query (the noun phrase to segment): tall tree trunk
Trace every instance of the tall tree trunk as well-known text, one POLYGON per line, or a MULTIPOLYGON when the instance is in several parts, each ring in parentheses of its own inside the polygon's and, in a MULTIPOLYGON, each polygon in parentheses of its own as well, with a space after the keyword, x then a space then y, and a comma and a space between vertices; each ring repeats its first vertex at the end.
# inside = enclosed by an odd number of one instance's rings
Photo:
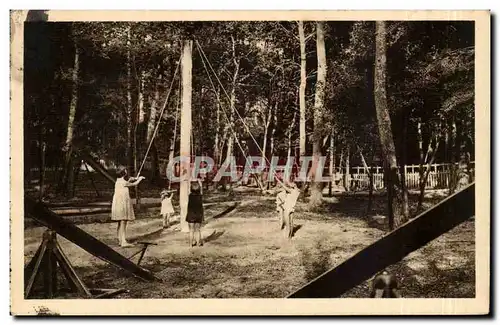
POLYGON ((350 164, 350 146, 351 145, 347 144, 346 151, 346 160, 345 165, 346 163, 345 181, 344 185, 347 192, 349 192, 351 188, 351 183, 350 164))
POLYGON ((275 135, 277 124, 277 109, 278 103, 276 103, 272 112, 272 124, 270 140, 270 156, 271 158, 274 154, 275 139, 275 135))
POLYGON ((306 81, 306 47, 304 30, 303 21, 298 21, 298 27, 300 43, 300 56, 301 60, 300 81, 299 95, 300 109, 300 128, 299 132, 300 144, 300 157, 306 156, 306 81))
POLYGON ((172 140, 170 141, 169 156, 168 158, 169 164, 173 161, 175 152, 175 148, 177 136, 178 122, 178 108, 180 104, 181 90, 179 90, 178 99, 175 116, 174 127, 172 135, 172 140))
POLYGON ((333 184, 335 179, 334 174, 334 169, 335 161, 334 163, 335 157, 334 148, 334 130, 332 127, 332 131, 330 136, 330 140, 329 155, 330 155, 329 160, 329 173, 330 177, 329 188, 329 196, 332 196, 332 192, 333 184))
POLYGON ((403 207, 404 215, 410 217, 409 206, 408 202, 409 200, 408 195, 408 191, 406 179, 406 171, 407 153, 407 149, 408 121, 408 114, 406 110, 403 113, 403 127, 401 141, 401 161, 399 161, 400 171, 400 179, 401 189, 403 193, 403 207))
POLYGON ((130 51, 131 44, 130 40, 131 34, 131 29, 128 25, 127 32, 127 53, 126 62, 127 78, 126 85, 127 89, 126 94, 127 101, 126 112, 127 134, 127 151, 126 155, 127 160, 128 170, 131 176, 135 172, 134 167, 133 139, 133 129, 134 125, 133 120, 134 120, 132 104, 132 100, 131 85, 132 81, 131 70, 131 49, 130 51))
POLYGON ((297 111, 295 109, 292 121, 287 131, 288 142, 287 147, 287 159, 291 156, 292 144, 292 132, 294 127, 295 127, 297 111))
POLYGON ((230 100, 229 127, 228 132, 229 130, 227 145, 226 161, 228 161, 233 154, 234 136, 235 138, 234 129, 234 115, 236 100, 236 92, 237 82, 239 71, 240 61, 237 59, 235 46, 236 47, 235 40, 233 36, 231 36, 232 44, 232 55, 234 66, 234 70, 232 82, 232 86, 230 96, 230 100))
POLYGON ((451 153, 451 163, 450 182, 449 195, 453 194, 456 190, 456 189, 458 182, 458 167, 456 166, 457 158, 456 160, 457 144, 457 130, 455 118, 453 117, 451 124, 451 145, 449 149, 451 153))
MULTIPOLYGON (((138 143, 137 139, 138 137, 138 128, 140 121, 141 110, 140 107, 137 107, 137 112, 135 118, 134 124, 133 145, 134 170, 134 174, 138 172, 139 157, 138 156, 138 147, 137 149, 138 143)), ((135 188, 136 208, 140 210, 140 196, 139 187, 136 186, 135 188)), ((139 98, 142 97, 140 90, 139 91, 139 98)))
MULTIPOLYGON (((272 125, 270 139, 270 147, 269 154, 270 158, 269 160, 270 162, 274 154, 275 142, 275 135, 277 124, 277 109, 278 103, 275 103, 274 109, 272 111, 272 121, 273 119, 272 125)), ((275 184, 275 179, 273 176, 273 180, 272 183, 275 184)), ((268 190, 269 188, 270 183, 268 181, 268 190)))
POLYGON ((145 119, 144 102, 144 97, 145 71, 141 71, 140 78, 140 86, 138 94, 138 102, 139 116, 138 120, 139 124, 143 123, 145 119))
POLYGON ((151 105, 150 110, 149 118, 147 128, 146 137, 146 141, 148 144, 151 140, 156 126, 158 113, 157 110, 158 103, 160 102, 160 94, 158 85, 157 85, 151 105))
POLYGON ((220 137, 219 133, 220 131, 220 112, 219 93, 220 89, 218 89, 216 93, 216 100, 217 98, 216 105, 216 131, 214 145, 214 152, 213 156, 214 162, 218 162, 220 154, 220 143, 219 145, 220 137))
POLYGON ((418 201, 417 210, 419 213, 422 209, 425 192, 426 183, 431 170, 431 166, 434 162, 439 147, 440 139, 436 136, 434 140, 435 142, 435 146, 436 147, 432 148, 432 139, 429 140, 429 144, 428 146, 427 153, 424 158, 421 154, 421 160, 419 176, 419 186, 420 192, 418 201), (425 169, 423 167, 423 163, 427 163, 425 169))
POLYGON ((372 149, 372 155, 371 164, 368 168, 369 184, 369 191, 368 202, 367 213, 370 214, 372 209, 373 201, 374 181, 374 175, 373 170, 371 166, 373 164, 375 156, 375 150, 372 149))
POLYGON ((383 21, 376 21, 376 34, 375 41, 376 45, 375 60, 374 89, 375 105, 382 150, 385 160, 389 210, 389 227, 391 230, 398 227, 408 220, 408 216, 404 214, 404 196, 399 177, 398 167, 389 111, 387 104, 386 85, 386 74, 387 70, 386 63, 386 23, 383 21))
POLYGON ((269 111, 267 117, 266 115, 266 120, 264 128, 264 132, 263 139, 261 156, 263 161, 265 161, 266 157, 266 153, 268 136, 269 127, 271 118, 269 117, 270 113, 269 111))
POLYGON ((159 171, 158 152, 155 140, 153 140, 153 134, 156 126, 157 118, 157 106, 160 100, 159 87, 158 89, 158 85, 155 90, 155 93, 151 104, 149 117, 147 126, 146 137, 146 143, 149 144, 152 140, 151 150, 151 182, 154 183, 158 180, 159 176, 159 171))
POLYGON ((323 118, 326 78, 327 67, 326 62, 326 54, 324 37, 323 22, 316 22, 317 36, 317 52, 318 66, 315 96, 314 115, 313 152, 312 178, 311 195, 309 203, 310 208, 318 207, 322 201, 322 195, 323 183, 315 179, 318 165, 321 156, 322 140, 323 118))
POLYGON ((417 125, 417 131, 419 150, 420 161, 419 162, 419 190, 420 190, 417 208, 417 212, 420 212, 422 208, 425 192, 426 182, 427 180, 425 176, 426 172, 424 169, 425 158, 424 154, 423 145, 422 126, 422 124, 420 120, 417 125))
POLYGON ((74 126, 74 121, 76 113, 78 102, 78 82, 80 59, 79 57, 80 51, 78 46, 75 41, 75 48, 74 63, 72 75, 72 89, 68 120, 67 130, 67 134, 64 148, 65 154, 65 169, 63 181, 65 192, 68 197, 71 197, 73 192, 74 174, 73 148, 72 147, 73 142, 74 126))
POLYGON ((44 138, 45 136, 45 127, 41 126, 39 141, 40 166, 39 173, 39 184, 40 186, 39 199, 42 200, 44 196, 45 192, 45 183, 46 155, 46 143, 44 138))
POLYGON ((180 155, 185 160, 181 162, 180 177, 181 177, 180 190, 180 214, 181 232, 188 232, 188 225, 186 221, 188 202, 189 198, 190 178, 191 174, 190 170, 191 150, 191 141, 192 119, 191 109, 192 89, 192 40, 188 40, 183 43, 182 70, 182 90, 181 123, 180 130, 181 134, 180 139, 180 155))

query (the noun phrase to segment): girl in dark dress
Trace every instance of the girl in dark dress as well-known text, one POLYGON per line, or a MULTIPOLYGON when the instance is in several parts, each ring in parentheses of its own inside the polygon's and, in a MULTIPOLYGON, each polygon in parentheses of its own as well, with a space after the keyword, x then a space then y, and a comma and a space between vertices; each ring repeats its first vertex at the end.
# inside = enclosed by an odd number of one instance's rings
POLYGON ((194 182, 191 186, 191 192, 189 196, 188 206, 186 220, 189 225, 189 242, 191 247, 198 245, 203 247, 203 243, 201 237, 201 224, 204 220, 203 201, 200 184, 194 182), (196 232, 197 238, 196 242, 194 239, 196 232))

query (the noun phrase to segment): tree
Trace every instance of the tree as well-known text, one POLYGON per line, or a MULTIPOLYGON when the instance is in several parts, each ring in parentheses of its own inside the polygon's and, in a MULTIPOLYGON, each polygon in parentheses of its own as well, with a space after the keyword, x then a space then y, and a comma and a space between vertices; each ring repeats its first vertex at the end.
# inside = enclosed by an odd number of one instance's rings
POLYGON ((389 228, 392 230, 407 221, 408 216, 404 214, 404 195, 399 174, 394 141, 392 132, 391 119, 387 102, 386 86, 387 58, 386 48, 387 44, 386 37, 386 23, 383 21, 376 21, 375 40, 376 49, 375 54, 374 85, 374 91, 375 105, 380 139, 385 161, 384 165, 387 183, 389 218, 389 228))
POLYGON ((78 93, 79 71, 80 60, 79 55, 79 47, 75 40, 74 45, 75 50, 74 59, 74 63, 72 75, 72 85, 71 100, 69 109, 66 139, 65 145, 63 149, 65 153, 65 171, 63 184, 66 195, 70 197, 73 197, 74 179, 74 174, 75 170, 73 155, 73 150, 72 143, 73 145, 74 123, 78 102, 78 93))
POLYGON ((322 195, 323 183, 315 179, 318 166, 322 152, 323 120, 324 102, 325 98, 326 80, 327 67, 326 60, 326 55, 324 35, 323 22, 316 22, 317 40, 317 48, 318 68, 316 84, 314 108, 314 123, 313 146, 313 160, 311 176, 312 185, 309 203, 310 208, 318 207, 321 203, 322 199, 322 195))
POLYGON ((441 138, 439 134, 435 133, 430 136, 428 140, 428 145, 424 155, 424 147, 423 145, 424 141, 422 133, 422 123, 418 120, 417 130, 418 128, 418 136, 420 156, 419 173, 419 188, 420 192, 418 202, 417 211, 420 212, 422 208, 426 186, 429 174, 431 170, 431 166, 434 162, 438 151, 441 138))
POLYGON ((300 42, 300 89, 299 97, 300 105, 300 155, 301 157, 305 156, 306 152, 306 72, 307 74, 306 66, 307 62, 306 51, 306 43, 304 31, 304 25, 302 21, 298 21, 298 27, 300 42))

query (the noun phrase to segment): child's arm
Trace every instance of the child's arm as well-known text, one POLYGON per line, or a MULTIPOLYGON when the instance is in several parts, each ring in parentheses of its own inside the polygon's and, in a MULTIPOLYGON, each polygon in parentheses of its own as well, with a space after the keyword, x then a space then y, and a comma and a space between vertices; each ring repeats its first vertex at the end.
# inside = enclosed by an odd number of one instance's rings
POLYGON ((132 182, 128 181, 127 182, 125 185, 125 187, 132 187, 136 186, 144 179, 146 179, 142 176, 139 177, 139 178, 132 182))

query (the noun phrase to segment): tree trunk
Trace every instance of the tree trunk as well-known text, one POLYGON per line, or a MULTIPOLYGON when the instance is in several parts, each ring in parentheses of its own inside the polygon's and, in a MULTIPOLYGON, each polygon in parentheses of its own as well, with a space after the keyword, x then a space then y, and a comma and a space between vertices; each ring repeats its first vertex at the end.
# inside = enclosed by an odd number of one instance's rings
MULTIPOLYGON (((420 163, 419 164, 419 197, 417 207, 417 212, 420 212, 422 210, 423 200, 424 199, 426 183, 427 179, 426 175, 428 175, 427 170, 424 170, 424 165, 426 161, 426 156, 424 156, 422 131, 421 129, 422 125, 420 120, 417 125, 417 132, 419 148, 420 163)), ((429 149, 430 147, 430 141, 429 143, 429 149)))
POLYGON ((127 89, 126 95, 127 99, 126 113, 127 133, 127 151, 126 155, 129 174, 131 175, 135 173, 134 164, 134 158, 133 129, 134 125, 133 121, 134 119, 133 115, 132 100, 131 85, 132 81, 131 70, 131 51, 130 49, 131 45, 130 38, 131 34, 131 30, 130 25, 127 29, 127 59, 126 63, 127 77, 126 85, 127 89))
POLYGON ((300 56, 301 60, 300 81, 299 95, 300 109, 300 128, 299 132, 300 144, 300 157, 306 156, 306 81, 306 48, 304 30, 303 22, 299 20, 298 25, 300 44, 300 56))
POLYGON ((180 175, 181 179, 180 190, 180 214, 181 232, 188 232, 188 225, 186 221, 187 211, 189 196, 190 179, 191 139, 192 120, 191 111, 192 87, 192 40, 188 40, 183 43, 182 70, 182 90, 181 123, 180 130, 181 134, 180 139, 180 156, 184 159, 181 163, 180 175))
MULTIPOLYGON (((292 132, 294 127, 295 127, 297 111, 295 109, 292 121, 287 131, 288 142, 287 147, 287 159, 291 156, 292 144, 292 132)), ((294 155, 295 157, 295 152, 294 155)))
POLYGON ((317 167, 321 156, 323 120, 322 117, 324 109, 324 104, 326 80, 327 65, 326 64, 326 55, 323 26, 324 22, 317 22, 317 49, 318 67, 315 96, 314 114, 313 153, 312 178, 311 196, 309 203, 309 207, 312 208, 318 207, 322 201, 322 194, 323 184, 320 180, 316 180, 317 167))
POLYGON ((272 124, 270 140, 270 156, 271 158, 274 154, 275 140, 275 135, 277 124, 277 109, 278 103, 276 103, 272 112, 272 124))
POLYGON ((449 149, 450 152, 451 150, 451 161, 450 182, 449 195, 453 194, 456 190, 456 189, 458 182, 458 169, 456 165, 457 160, 456 158, 457 146, 456 141, 457 143, 457 133, 456 122, 454 118, 453 118, 452 122, 451 133, 451 145, 449 149))
POLYGON ((176 107, 176 111, 174 124, 174 128, 172 136, 172 140, 170 141, 169 156, 168 158, 169 164, 173 161, 175 152, 175 148, 177 136, 177 131, 178 111, 176 107))
MULTIPOLYGON (((270 158, 269 160, 270 162, 274 154, 275 142, 275 135, 277 124, 277 109, 278 103, 275 103, 274 109, 272 111, 272 121, 273 119, 272 125, 270 139, 270 147, 269 154, 270 158)), ((273 180, 272 183, 275 184, 276 180, 273 176, 273 180)), ((269 188, 270 182, 268 182, 268 190, 269 188)))
POLYGON ((403 128, 401 140, 401 161, 399 161, 400 171, 400 179, 401 189, 403 193, 403 207, 404 215, 410 217, 409 207, 408 200, 409 202, 408 196, 408 192, 406 178, 406 173, 407 151, 407 147, 406 142, 407 144, 408 115, 407 111, 403 111, 403 128))
POLYGON ((146 143, 150 143, 152 141, 151 150, 152 154, 151 155, 151 183, 155 183, 158 179, 160 174, 159 170, 158 153, 155 140, 153 140, 153 134, 156 126, 157 118, 157 106, 159 102, 159 98, 160 96, 158 87, 156 87, 154 97, 151 104, 150 112, 147 126, 146 137, 146 143))
POLYGON ((389 227, 391 230, 398 227, 406 221, 408 217, 404 213, 404 196, 399 177, 398 167, 389 111, 387 104, 386 85, 386 23, 383 21, 376 21, 376 34, 375 41, 376 47, 375 58, 374 91, 375 105, 382 150, 384 155, 387 184, 389 209, 389 227))
POLYGON ((144 89, 145 77, 145 73, 143 70, 141 73, 140 86, 138 94, 138 102, 139 116, 138 120, 139 124, 143 123, 145 119, 144 102, 144 89))
POLYGON ((160 101, 160 96, 159 87, 157 86, 155 90, 154 97, 151 104, 149 118, 147 128, 146 137, 146 141, 148 144, 151 140, 156 126, 158 113, 157 110, 157 106, 160 101))
POLYGON ((349 192, 351 188, 350 186, 351 184, 350 164, 350 148, 349 144, 347 144, 346 153, 346 160, 345 165, 346 163, 345 181, 344 185, 347 192, 349 192))
POLYGON ((332 196, 333 192, 332 194, 333 184, 335 179, 334 174, 334 162, 335 158, 334 149, 334 131, 332 127, 332 131, 330 137, 329 156, 329 174, 330 178, 329 187, 329 196, 332 196))
POLYGON ((234 131, 234 113, 236 101, 236 89, 240 63, 236 56, 236 51, 235 46, 236 46, 234 37, 231 35, 232 45, 232 53, 234 66, 234 70, 232 82, 232 86, 230 96, 229 128, 229 132, 227 144, 226 161, 231 161, 229 160, 233 154, 234 136, 235 136, 234 131))
POLYGON ((213 156, 214 162, 218 162, 220 154, 220 143, 219 145, 220 137, 219 133, 220 131, 220 109, 219 96, 219 92, 220 90, 218 88, 216 95, 216 100, 217 98, 216 105, 216 131, 214 145, 214 152, 213 156))
POLYGON ((266 157, 266 153, 267 143, 268 133, 270 121, 270 117, 268 116, 266 116, 266 121, 264 131, 263 139, 261 156, 263 161, 265 161, 266 157))
POLYGON ((44 141, 45 131, 44 133, 44 128, 42 125, 42 129, 40 133, 39 144, 40 161, 39 178, 40 191, 39 194, 39 199, 42 200, 44 196, 45 192, 45 181, 46 157, 46 142, 44 141))
POLYGON ((75 42, 75 46, 74 65, 72 75, 72 90, 67 129, 67 133, 64 150, 65 152, 65 171, 63 181, 65 192, 67 197, 72 197, 73 190, 74 177, 73 148, 72 148, 74 128, 74 121, 76 113, 78 102, 78 82, 80 59, 79 57, 80 51, 78 46, 75 42))
MULTIPOLYGON (((138 107, 134 125, 133 144, 133 149, 134 169, 134 173, 138 173, 138 160, 140 159, 138 156, 138 149, 137 147, 138 143, 137 139, 138 135, 138 128, 140 121, 141 113, 141 109, 142 108, 138 107)), ((136 205, 135 203, 136 208, 140 210, 140 195, 139 188, 137 185, 136 187, 134 187, 135 191, 136 205)), ((143 96, 142 95, 140 91, 139 92, 139 98, 143 96)))
MULTIPOLYGON (((374 174, 371 165, 368 167, 369 185, 368 205, 367 210, 367 214, 370 214, 372 209, 373 201, 374 181, 374 174)), ((375 154, 375 150, 372 150, 372 156, 371 163, 372 165, 374 162, 375 154)))

